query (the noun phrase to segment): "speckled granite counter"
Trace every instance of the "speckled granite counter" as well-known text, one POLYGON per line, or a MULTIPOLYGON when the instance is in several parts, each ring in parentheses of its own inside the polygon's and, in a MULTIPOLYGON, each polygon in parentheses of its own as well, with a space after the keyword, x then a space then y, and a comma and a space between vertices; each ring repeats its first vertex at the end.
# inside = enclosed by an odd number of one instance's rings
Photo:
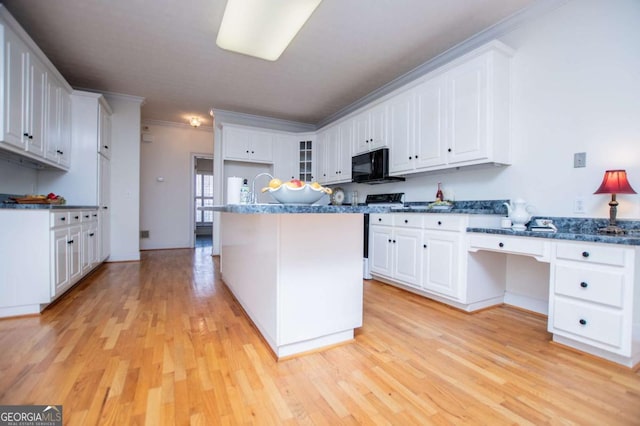
POLYGON ((97 209, 98 206, 79 205, 57 204, 27 204, 5 203, 0 203, 0 209, 27 210, 61 210, 84 209, 97 209))
POLYGON ((543 232, 527 230, 525 231, 514 231, 510 229, 498 228, 467 228, 467 232, 506 235, 565 240, 627 245, 640 246, 640 221, 626 220, 618 220, 618 225, 627 231, 627 234, 621 235, 599 234, 597 229, 608 226, 608 219, 581 218, 545 217, 543 218, 553 220, 554 225, 558 228, 558 232, 543 232))

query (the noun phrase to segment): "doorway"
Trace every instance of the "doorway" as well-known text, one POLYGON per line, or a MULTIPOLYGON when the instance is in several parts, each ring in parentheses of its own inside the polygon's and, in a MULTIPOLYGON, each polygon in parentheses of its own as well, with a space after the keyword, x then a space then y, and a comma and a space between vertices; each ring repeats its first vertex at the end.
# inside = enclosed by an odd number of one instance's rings
POLYGON ((193 167, 192 186, 193 187, 191 208, 192 212, 193 224, 192 248, 211 248, 213 239, 213 220, 214 216, 213 211, 204 211, 199 209, 199 207, 214 206, 213 163, 213 157, 209 155, 194 154, 192 158, 193 167))

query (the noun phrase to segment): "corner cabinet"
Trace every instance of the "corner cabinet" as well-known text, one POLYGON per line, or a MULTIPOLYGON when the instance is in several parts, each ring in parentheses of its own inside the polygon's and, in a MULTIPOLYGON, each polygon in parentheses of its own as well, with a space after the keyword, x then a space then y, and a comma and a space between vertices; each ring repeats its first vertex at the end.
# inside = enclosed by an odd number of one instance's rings
POLYGON ((510 164, 509 130, 510 126, 509 103, 509 73, 510 61, 513 51, 501 42, 494 41, 461 57, 444 68, 426 76, 415 86, 389 100, 389 116, 390 172, 396 175, 482 164, 510 164))
POLYGON ((1 99, 3 113, 0 118, 0 148, 5 154, 33 160, 40 168, 48 166, 66 171, 70 165, 70 116, 65 108, 68 104, 70 87, 31 39, 4 7, 0 4, 0 37, 2 45, 2 53, 0 57, 3 76, 1 99))
POLYGON ((5 317, 38 313, 54 300, 60 296, 99 265, 101 261, 96 255, 100 233, 98 226, 98 210, 94 208, 81 209, 0 209, 0 221, 4 238, 0 242, 0 252, 5 253, 0 288, 0 318, 5 317))

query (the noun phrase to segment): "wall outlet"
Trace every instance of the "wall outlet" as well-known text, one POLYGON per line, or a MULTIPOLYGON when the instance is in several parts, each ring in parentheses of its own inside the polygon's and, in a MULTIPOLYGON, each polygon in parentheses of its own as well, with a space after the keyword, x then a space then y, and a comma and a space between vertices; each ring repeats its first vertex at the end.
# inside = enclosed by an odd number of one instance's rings
POLYGON ((574 153, 574 168, 582 168, 586 167, 586 155, 585 151, 580 153, 574 153))
POLYGON ((584 198, 580 196, 574 199, 574 213, 578 213, 583 214, 585 213, 584 198))
POLYGON ((150 231, 148 230, 141 230, 140 233, 140 238, 150 238, 150 231))

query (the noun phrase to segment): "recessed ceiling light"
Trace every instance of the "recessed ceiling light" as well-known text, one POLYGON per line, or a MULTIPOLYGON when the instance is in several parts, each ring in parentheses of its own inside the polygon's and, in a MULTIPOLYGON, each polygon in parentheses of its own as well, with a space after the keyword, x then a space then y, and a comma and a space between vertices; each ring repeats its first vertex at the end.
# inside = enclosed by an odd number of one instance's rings
POLYGON ((216 42, 218 46, 224 49, 272 61, 277 60, 322 0, 228 0, 216 42))

